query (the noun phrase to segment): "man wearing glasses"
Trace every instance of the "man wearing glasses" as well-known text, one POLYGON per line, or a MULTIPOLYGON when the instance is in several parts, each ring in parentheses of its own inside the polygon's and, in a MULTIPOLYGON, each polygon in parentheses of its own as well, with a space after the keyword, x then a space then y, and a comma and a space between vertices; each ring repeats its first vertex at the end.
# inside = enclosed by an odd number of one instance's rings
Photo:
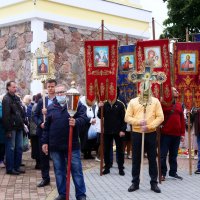
POLYGON ((73 118, 69 116, 66 100, 66 89, 64 85, 57 85, 55 89, 56 97, 56 101, 47 108, 47 112, 45 126, 43 135, 42 140, 43 145, 42 148, 44 153, 48 155, 48 150, 49 150, 51 157, 53 161, 57 188, 59 195, 55 200, 66 200, 66 172, 67 164, 66 164, 68 152, 69 130, 69 126, 74 126, 72 146, 72 154, 71 171, 76 193, 76 200, 86 200, 86 194, 85 196, 86 190, 84 180, 80 155, 79 132, 84 126, 87 121, 86 111, 86 107, 80 103, 75 114, 73 118))
POLYGON ((173 102, 171 106, 164 106, 162 103, 162 106, 164 114, 164 118, 163 127, 161 131, 161 145, 160 143, 161 149, 161 165, 162 181, 165 181, 165 179, 167 172, 167 167, 166 160, 168 152, 169 154, 169 165, 170 169, 169 172, 169 176, 174 178, 177 179, 182 180, 183 178, 177 174, 177 158, 179 145, 181 140, 183 141, 184 140, 185 130, 185 123, 183 110, 182 105, 181 103, 176 101, 179 94, 176 88, 172 87, 173 102))

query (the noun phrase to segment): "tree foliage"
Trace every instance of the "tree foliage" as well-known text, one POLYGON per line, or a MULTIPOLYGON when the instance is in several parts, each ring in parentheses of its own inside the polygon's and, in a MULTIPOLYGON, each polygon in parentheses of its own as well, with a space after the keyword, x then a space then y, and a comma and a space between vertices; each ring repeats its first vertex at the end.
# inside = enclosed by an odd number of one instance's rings
MULTIPOLYGON (((186 28, 188 27, 189 34, 196 33, 200 33, 200 11, 199 13, 200 7, 200 0, 163 0, 163 2, 167 2, 168 13, 168 17, 163 23, 163 24, 166 28, 164 29, 163 34, 159 37, 164 38, 168 37, 171 38, 173 37, 181 39, 178 41, 185 41, 186 35, 186 28)), ((192 36, 190 34, 190 40, 192 36)))

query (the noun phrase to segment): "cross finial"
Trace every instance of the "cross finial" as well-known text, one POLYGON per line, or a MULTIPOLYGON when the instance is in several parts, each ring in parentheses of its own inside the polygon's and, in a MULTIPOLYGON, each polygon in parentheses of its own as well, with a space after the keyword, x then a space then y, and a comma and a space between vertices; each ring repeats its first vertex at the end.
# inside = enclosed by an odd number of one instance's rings
POLYGON ((143 104, 148 101, 149 103, 149 100, 152 94, 151 91, 151 87, 152 83, 156 83, 160 84, 165 82, 167 78, 165 74, 162 72, 153 72, 154 66, 152 65, 148 62, 144 61, 143 63, 143 67, 140 68, 143 70, 136 72, 138 71, 136 71, 129 73, 128 78, 131 82, 136 83, 140 83, 140 90, 139 88, 141 95, 141 103, 143 104))

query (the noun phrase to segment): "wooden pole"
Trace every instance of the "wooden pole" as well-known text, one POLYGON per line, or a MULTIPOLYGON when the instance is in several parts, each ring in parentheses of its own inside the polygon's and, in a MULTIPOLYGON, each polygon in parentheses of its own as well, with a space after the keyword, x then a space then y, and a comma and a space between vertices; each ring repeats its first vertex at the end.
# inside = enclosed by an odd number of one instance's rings
MULTIPOLYGON (((189 155, 189 175, 192 175, 192 167, 191 152, 191 136, 190 121, 190 109, 188 112, 188 143, 189 153, 188 151, 189 155)), ((188 26, 186 29, 186 42, 190 41, 189 40, 189 35, 188 26)))
MULTIPOLYGON (((143 181, 143 175, 144 161, 144 146, 145 132, 142 133, 142 138, 141 153, 141 158, 140 173, 140 180, 142 184, 143 181)), ((144 122, 146 118, 146 106, 148 105, 144 105, 144 122)))
MULTIPOLYGON (((45 106, 45 95, 46 97, 45 88, 45 80, 42 81, 43 89, 42 93, 43 105, 43 109, 47 108, 45 106)), ((45 116, 43 113, 43 123, 45 123, 45 116)))
POLYGON ((66 188, 66 200, 69 200, 70 194, 70 180, 71 168, 72 152, 72 146, 73 130, 73 126, 70 126, 69 133, 68 153, 68 159, 67 163, 68 161, 67 169, 67 173, 66 188))
POLYGON ((154 17, 152 17, 152 28, 153 40, 155 40, 155 24, 154 17))
POLYGON ((101 27, 101 40, 104 40, 104 20, 102 20, 101 27))
POLYGON ((190 41, 189 40, 189 35, 188 26, 186 29, 186 42, 190 41))
POLYGON ((157 157, 158 155, 158 168, 159 182, 161 185, 161 159, 160 144, 160 136, 161 132, 159 130, 157 133, 157 143, 158 147, 157 145, 158 153, 157 157))
POLYGON ((191 136, 190 121, 190 111, 188 111, 188 139, 189 153, 189 175, 192 175, 192 167, 191 152, 191 136))
POLYGON ((127 46, 129 42, 128 39, 128 34, 126 34, 126 44, 127 46))
POLYGON ((100 107, 101 117, 101 128, 100 143, 100 176, 104 175, 102 174, 103 168, 104 154, 104 127, 103 129, 104 123, 103 118, 102 116, 104 115, 103 110, 103 106, 100 107))
MULTIPOLYGON (((101 118, 100 120, 101 124, 101 128, 100 143, 100 176, 104 175, 103 174, 103 170, 104 154, 104 127, 103 129, 104 125, 104 120, 103 122, 104 115, 103 110, 103 106, 100 107, 101 114, 101 118)), ((102 20, 101 27, 102 31, 101 29, 101 40, 104 40, 104 20, 102 20)))
MULTIPOLYGON (((161 172, 161 158, 160 143, 161 134, 160 127, 157 132, 157 151, 158 155, 157 156, 158 160, 157 158, 158 166, 158 172, 159 182, 161 185, 161 175, 162 177, 161 172)), ((160 100, 161 98, 164 102, 163 95, 163 85, 161 82, 160 87, 160 100)))
POLYGON ((140 181, 142 184, 143 180, 143 175, 144 161, 144 142, 145 134, 143 131, 142 135, 142 139, 141 154, 141 159, 140 174, 140 181))

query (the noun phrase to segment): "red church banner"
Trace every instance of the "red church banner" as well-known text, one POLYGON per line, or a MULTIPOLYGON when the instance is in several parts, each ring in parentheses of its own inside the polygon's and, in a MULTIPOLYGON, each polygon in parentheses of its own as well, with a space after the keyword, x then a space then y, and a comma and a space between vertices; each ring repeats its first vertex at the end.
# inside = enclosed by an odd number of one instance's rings
MULTIPOLYGON (((155 97, 160 99, 161 95, 163 96, 163 99, 166 103, 170 103, 172 99, 171 86, 170 62, 169 47, 169 40, 165 39, 163 40, 157 40, 143 41, 139 41, 137 42, 136 51, 136 70, 140 72, 144 71, 144 65, 146 65, 146 67, 149 63, 152 69, 152 74, 156 74, 154 76, 156 80, 152 82, 152 87, 151 87, 154 98, 155 97), (159 86, 162 85, 162 87, 159 86)), ((138 93, 140 93, 139 88, 138 86, 138 93)))
POLYGON ((116 40, 102 40, 100 41, 85 41, 85 58, 86 80, 86 92, 87 102, 90 106, 91 105, 98 99, 98 100, 103 101, 107 100, 113 103, 115 102, 117 93, 117 81, 118 59, 118 41, 116 40))
POLYGON ((174 72, 174 84, 180 94, 179 99, 182 102, 184 102, 187 108, 190 109, 194 106, 196 107, 200 107, 200 54, 200 43, 189 43, 183 42, 185 43, 175 43, 174 46, 174 63, 175 67, 174 72))

